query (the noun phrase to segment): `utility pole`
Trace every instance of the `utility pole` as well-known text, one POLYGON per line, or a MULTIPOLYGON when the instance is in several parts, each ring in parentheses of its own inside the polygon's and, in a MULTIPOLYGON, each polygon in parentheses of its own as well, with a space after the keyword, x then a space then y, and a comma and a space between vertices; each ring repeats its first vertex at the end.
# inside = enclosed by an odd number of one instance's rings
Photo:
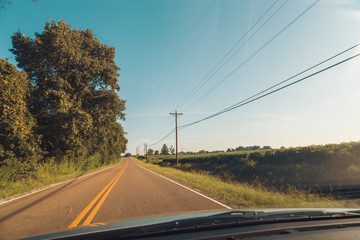
POLYGON ((144 155, 146 159, 147 162, 147 145, 148 144, 144 143, 144 155))
POLYGON ((170 115, 174 115, 175 117, 176 133, 176 156, 177 166, 179 166, 178 157, 178 131, 177 122, 177 118, 179 115, 183 115, 183 113, 178 113, 176 110, 175 113, 170 113, 170 115))

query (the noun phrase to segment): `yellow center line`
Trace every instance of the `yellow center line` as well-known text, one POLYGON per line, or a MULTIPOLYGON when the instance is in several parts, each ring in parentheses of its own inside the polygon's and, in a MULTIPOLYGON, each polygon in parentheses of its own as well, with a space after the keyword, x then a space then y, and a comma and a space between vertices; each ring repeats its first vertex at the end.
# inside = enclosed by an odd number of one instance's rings
MULTIPOLYGON (((103 194, 111 185, 121 175, 123 171, 121 170, 99 193, 86 207, 77 217, 68 227, 68 228, 72 228, 78 226, 78 225, 82 219, 88 212, 98 200, 103 194)), ((126 165, 127 167, 128 161, 128 160, 127 160, 126 165)), ((123 169, 124 170, 126 167, 123 169)))
POLYGON ((117 178, 107 190, 100 200, 94 208, 87 218, 84 222, 83 225, 87 225, 90 224, 90 223, 95 216, 101 206, 118 180, 121 176, 127 167, 128 166, 128 162, 127 160, 125 167, 119 172, 119 176, 117 178))

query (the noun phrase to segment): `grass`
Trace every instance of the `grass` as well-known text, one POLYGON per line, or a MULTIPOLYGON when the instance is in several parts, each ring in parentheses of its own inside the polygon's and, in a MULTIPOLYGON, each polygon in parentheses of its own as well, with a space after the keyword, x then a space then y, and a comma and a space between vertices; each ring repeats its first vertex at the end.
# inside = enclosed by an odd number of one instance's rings
POLYGON ((314 189, 351 185, 360 185, 360 142, 349 142, 349 143, 317 145, 284 149, 276 149, 215 153, 201 154, 179 155, 180 166, 176 166, 176 160, 174 155, 152 155, 148 156, 148 162, 164 167, 170 167, 189 172, 198 172, 216 176, 226 181, 251 183, 259 181, 264 185, 271 187, 275 187, 279 190, 286 192, 289 185, 301 189, 315 188, 314 189))
MULTIPOLYGON (((54 161, 50 161, 37 166, 36 170, 30 177, 19 179, 15 181, 10 181, 4 178, 0 179, 0 199, 16 197, 27 193, 40 188, 56 183, 75 178, 93 172, 116 165, 122 160, 119 158, 105 164, 96 163, 96 160, 90 158, 85 165, 83 164, 75 163, 71 161, 66 161, 62 163, 55 163, 54 161)), ((2 171, 6 171, 3 168, 2 171)))
POLYGON ((223 203, 235 208, 251 208, 304 207, 324 208, 341 207, 345 207, 346 203, 340 203, 329 197, 324 197, 304 191, 294 189, 290 189, 285 193, 270 189, 261 185, 262 184, 251 185, 247 183, 231 182, 226 182, 215 176, 204 174, 191 172, 187 172, 168 167, 163 167, 135 159, 136 163, 148 169, 168 177, 203 193, 218 200, 223 203))

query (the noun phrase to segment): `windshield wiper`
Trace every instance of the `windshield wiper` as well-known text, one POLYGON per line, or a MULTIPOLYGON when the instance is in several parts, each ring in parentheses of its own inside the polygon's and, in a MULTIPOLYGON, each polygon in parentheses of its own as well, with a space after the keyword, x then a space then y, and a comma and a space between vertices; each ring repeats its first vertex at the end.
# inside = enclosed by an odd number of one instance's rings
POLYGON ((68 237, 65 239, 135 239, 143 237, 158 236, 166 234, 172 234, 192 231, 205 230, 210 230, 225 227, 230 227, 247 226, 261 224, 286 222, 295 221, 318 220, 354 217, 360 217, 360 211, 337 211, 315 210, 286 210, 284 211, 232 211, 219 213, 204 217, 200 217, 183 219, 166 222, 127 228, 115 228, 104 231, 95 231, 83 234, 76 234, 68 237))
POLYGON ((122 229, 124 230, 121 234, 120 238, 137 237, 150 234, 173 233, 179 231, 206 229, 210 229, 222 227, 243 226, 258 224, 273 223, 280 222, 299 221, 321 219, 330 219, 346 217, 360 217, 360 211, 346 211, 330 212, 323 210, 308 210, 304 211, 277 211, 273 212, 257 211, 232 211, 216 214, 210 216, 193 218, 178 220, 151 225, 138 227, 130 229, 122 229))
POLYGON ((360 211, 346 211, 330 212, 323 210, 308 210, 304 211, 298 210, 292 210, 290 211, 277 211, 273 212, 257 211, 231 211, 223 213, 213 215, 209 216, 190 219, 186 219, 174 222, 175 226, 174 229, 178 229, 184 227, 197 226, 195 227, 233 223, 239 224, 244 223, 250 223, 262 221, 279 221, 283 220, 290 221, 288 220, 307 219, 319 219, 328 218, 349 217, 353 217, 360 216, 360 211))

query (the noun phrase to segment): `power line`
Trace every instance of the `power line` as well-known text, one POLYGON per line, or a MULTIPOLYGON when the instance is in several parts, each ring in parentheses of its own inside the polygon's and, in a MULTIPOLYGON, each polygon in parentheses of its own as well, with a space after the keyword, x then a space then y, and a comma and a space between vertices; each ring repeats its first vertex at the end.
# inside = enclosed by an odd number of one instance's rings
POLYGON ((153 139, 157 139, 161 136, 162 136, 164 132, 165 132, 172 127, 173 123, 174 122, 170 121, 170 119, 166 119, 168 120, 166 122, 165 120, 161 126, 157 132, 156 130, 157 134, 156 132, 152 138, 153 139), (166 124, 167 123, 169 124, 166 124))
POLYGON ((221 84, 229 78, 242 67, 254 57, 258 54, 274 40, 285 31, 298 20, 313 7, 321 0, 317 0, 302 12, 294 19, 276 34, 261 47, 243 62, 238 66, 231 72, 227 75, 217 84, 212 88, 196 101, 197 102, 201 101, 202 99, 214 90, 221 84))
MULTIPOLYGON (((201 97, 198 101, 202 99, 206 96, 221 84, 231 76, 243 66, 259 53, 266 47, 274 40, 286 30, 298 20, 313 7, 321 0, 316 0, 307 8, 288 24, 283 28, 268 41, 254 53, 249 57, 242 63, 226 76, 220 82, 201 97)), ((252 35, 252 37, 275 15, 287 2, 286 0, 280 7, 258 30, 252 35)), ((208 117, 189 124, 184 125, 179 127, 181 129, 185 127, 190 126, 199 122, 201 122, 212 117, 214 115, 212 115, 208 117)), ((151 146, 155 145, 162 141, 169 136, 176 130, 174 129, 173 129, 164 137, 154 144, 148 145, 151 146)), ((214 73, 211 76, 211 77, 216 74, 218 70, 226 64, 239 50, 239 48, 236 52, 231 55, 225 63, 221 65, 219 69, 214 73)), ((222 114, 221 111, 215 114, 219 114, 218 115, 222 114)), ((276 2, 269 8, 271 9, 276 2)), ((250 30, 244 35, 246 36, 250 30)), ((225 108, 223 111, 227 112, 225 108)), ((220 63, 223 59, 218 62, 220 63)), ((205 78, 200 82, 201 85, 201 83, 205 78)), ((200 87, 201 88, 206 82, 200 87)), ((228 53, 224 56, 228 55, 228 53)), ((241 47, 244 46, 243 44, 241 47)))
POLYGON ((322 69, 316 72, 306 76, 300 79, 286 85, 276 89, 272 91, 257 97, 245 102, 242 101, 229 107, 214 114, 204 118, 191 123, 180 126, 179 129, 182 129, 196 124, 206 120, 217 116, 233 110, 240 107, 265 97, 269 95, 291 86, 295 84, 305 80, 316 75, 346 62, 359 56, 360 56, 360 54, 356 54, 346 59, 336 63, 332 65, 322 69))
POLYGON ((274 17, 274 16, 288 1, 288 0, 279 7, 276 12, 269 17, 266 22, 262 24, 258 30, 242 45, 240 47, 237 51, 228 58, 226 62, 219 67, 208 79, 208 77, 212 71, 218 67, 222 61, 226 59, 226 58, 238 45, 251 31, 266 15, 275 5, 279 0, 277 0, 270 6, 256 22, 235 44, 224 56, 221 60, 217 62, 217 64, 213 66, 213 67, 197 85, 184 97, 176 107, 176 108, 180 108, 187 101, 205 85, 222 67, 244 46, 249 42, 256 33, 264 27, 266 23, 268 23, 270 19, 274 17))
POLYGON ((148 147, 153 146, 161 142, 169 136, 174 132, 175 132, 175 128, 172 130, 166 135, 161 139, 155 143, 147 145, 150 146, 148 147))
MULTIPOLYGON (((212 71, 216 69, 229 55, 239 44, 258 24, 269 12, 276 4, 279 0, 276 0, 262 15, 251 27, 233 46, 213 67, 197 85, 185 96, 175 108, 180 108, 187 101, 205 85, 223 66, 237 53, 267 24, 280 10, 288 1, 289 0, 287 0, 268 18, 257 30, 257 31, 250 36, 245 43, 242 44, 239 49, 228 58, 224 64, 223 64, 208 78, 212 71)), ((157 144, 172 134, 175 130, 176 129, 172 129, 166 136, 155 143, 148 146, 152 146, 157 144)), ((162 133, 167 127, 166 127, 156 135, 156 137, 162 133)))
POLYGON ((306 69, 297 74, 294 75, 272 86, 264 90, 245 99, 221 111, 226 111, 226 110, 244 102, 251 99, 280 85, 303 74, 304 73, 309 71, 331 60, 353 49, 359 46, 360 44, 357 44, 341 52, 334 55, 335 56, 330 57, 325 60, 306 69))
MULTIPOLYGON (((183 129, 209 119, 225 113, 260 99, 264 97, 279 91, 283 89, 305 80, 316 75, 332 68, 346 62, 359 56, 360 54, 353 55, 353 56, 322 69, 314 73, 308 75, 300 79, 267 93, 260 95, 265 92, 300 75, 313 69, 318 66, 327 62, 353 49, 359 46, 360 44, 357 44, 345 50, 338 53, 333 56, 302 71, 266 89, 243 100, 224 109, 207 117, 201 119, 181 126, 179 126, 179 130, 183 129)), ((152 146, 158 144, 172 134, 176 130, 174 129, 156 143, 149 145, 152 146)))

